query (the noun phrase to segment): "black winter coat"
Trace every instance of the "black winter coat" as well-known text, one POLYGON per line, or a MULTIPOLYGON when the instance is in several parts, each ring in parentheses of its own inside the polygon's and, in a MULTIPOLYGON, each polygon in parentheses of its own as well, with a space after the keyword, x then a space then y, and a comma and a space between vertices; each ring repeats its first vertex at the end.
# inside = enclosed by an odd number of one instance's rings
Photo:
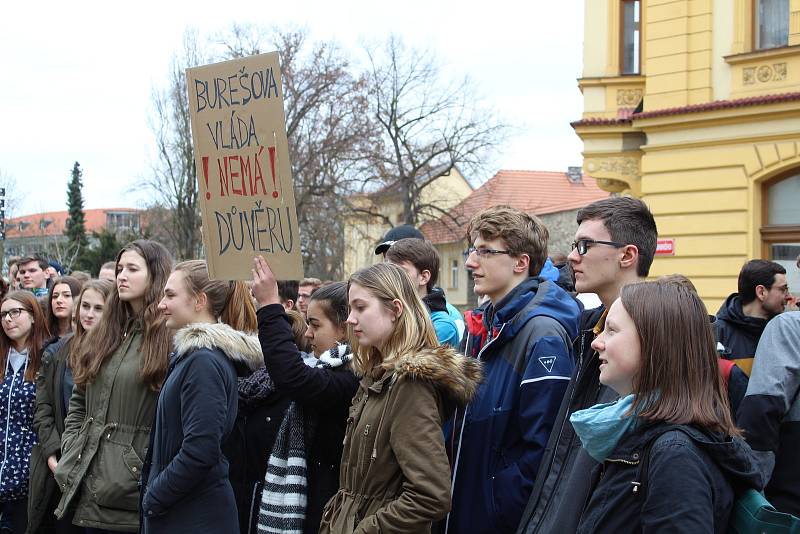
POLYGON ((576 531, 578 519, 591 490, 589 475, 598 464, 585 452, 569 421, 569 416, 576 411, 616 399, 618 395, 611 389, 599 383, 599 361, 590 345, 595 338, 594 328, 604 315, 605 307, 582 311, 581 315, 580 332, 572 347, 576 356, 576 366, 563 399, 538 471, 531 496, 517 531, 521 533, 571 533, 576 531))
POLYGON ((723 346, 717 348, 722 358, 733 360, 748 377, 752 369, 753 360, 759 340, 767 324, 768 320, 756 317, 746 316, 743 311, 741 300, 738 294, 734 293, 728 297, 717 313, 716 321, 712 324, 716 341, 723 346))
POLYGON ((233 430, 223 446, 223 451, 230 463, 229 477, 233 489, 238 511, 240 530, 241 534, 255 534, 259 509, 268 460, 287 408, 291 399, 273 390, 262 399, 243 399, 240 391, 238 416, 233 430))
POLYGON ((612 454, 592 472, 592 479, 596 482, 580 521, 578 533, 609 533, 618 534, 648 532, 724 533, 728 531, 728 523, 736 493, 748 488, 761 489, 764 481, 758 469, 756 457, 743 440, 703 432, 694 427, 656 423, 642 426, 622 438, 612 454), (647 454, 650 460, 643 461, 647 454))
POLYGON ((142 532, 146 534, 184 532, 236 532, 238 525, 237 511, 232 489, 228 479, 228 462, 221 450, 222 444, 233 428, 236 417, 238 397, 236 374, 250 372, 260 365, 260 348, 256 340, 223 324, 193 324, 182 329, 175 335, 175 348, 164 384, 159 396, 155 421, 150 437, 150 446, 143 476, 141 511, 142 515, 142 532))
POLYGON ((294 341, 289 319, 281 304, 273 304, 261 308, 258 312, 259 336, 267 370, 274 381, 277 390, 303 406, 307 418, 311 417, 315 422, 315 430, 307 451, 307 469, 308 497, 304 533, 317 533, 325 504, 339 489, 339 470, 348 415, 352 399, 358 388, 359 380, 348 365, 333 369, 308 367, 302 360, 294 341))
POLYGON ((28 500, 28 523, 27 532, 36 533, 45 525, 51 525, 55 519, 53 513, 61 494, 57 484, 47 464, 47 458, 52 455, 61 456, 61 439, 64 429, 64 424, 68 407, 64 405, 63 381, 72 338, 71 334, 54 341, 43 350, 41 367, 36 380, 36 406, 33 422, 34 429, 38 434, 39 443, 33 447, 30 460, 30 480, 28 500))

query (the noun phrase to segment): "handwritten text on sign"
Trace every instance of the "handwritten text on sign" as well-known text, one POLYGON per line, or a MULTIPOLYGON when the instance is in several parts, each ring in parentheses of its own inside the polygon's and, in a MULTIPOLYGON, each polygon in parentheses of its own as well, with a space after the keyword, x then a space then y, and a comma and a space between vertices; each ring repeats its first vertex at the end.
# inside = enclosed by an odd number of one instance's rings
POLYGON ((218 278, 240 279, 249 278, 253 255, 264 253, 279 278, 302 278, 297 220, 285 128, 279 64, 277 54, 272 53, 189 69, 187 73, 193 134, 204 225, 204 242, 212 275, 218 278))

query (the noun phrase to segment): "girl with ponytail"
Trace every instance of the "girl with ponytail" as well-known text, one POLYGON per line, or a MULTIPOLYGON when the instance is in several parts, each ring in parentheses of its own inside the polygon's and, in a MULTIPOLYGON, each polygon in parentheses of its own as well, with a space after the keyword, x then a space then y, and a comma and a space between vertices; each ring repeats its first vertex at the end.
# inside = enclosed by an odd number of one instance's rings
POLYGON ((158 308, 162 313, 167 327, 174 332, 174 350, 170 356, 166 379, 159 395, 155 420, 142 482, 142 532, 148 534, 182 532, 236 532, 238 528, 237 508, 228 474, 228 462, 220 449, 235 425, 238 401, 237 376, 247 375, 264 364, 257 338, 246 335, 256 329, 256 313, 249 290, 244 282, 210 280, 205 261, 192 260, 177 264, 167 281, 158 308))

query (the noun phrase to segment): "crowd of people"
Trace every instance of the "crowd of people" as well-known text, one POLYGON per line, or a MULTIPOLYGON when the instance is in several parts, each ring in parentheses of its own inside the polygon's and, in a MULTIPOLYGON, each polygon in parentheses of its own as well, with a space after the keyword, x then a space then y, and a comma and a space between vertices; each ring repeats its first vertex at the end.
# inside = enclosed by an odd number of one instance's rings
POLYGON ((794 311, 784 266, 754 259, 742 267, 737 288, 715 316, 709 314, 690 279, 678 274, 648 280, 656 249, 657 227, 649 208, 641 200, 613 196, 578 210, 575 240, 565 262, 548 250, 549 231, 539 218, 509 207, 491 207, 474 216, 465 230, 470 245, 464 256, 480 305, 461 314, 437 285, 440 256, 413 226, 390 229, 374 250, 383 260, 357 271, 345 281, 277 280, 264 257, 254 257, 251 281, 211 280, 205 260, 174 262, 164 245, 146 239, 130 242, 92 279, 88 273, 64 273, 60 265, 38 254, 9 260, 9 279, 1 284, 0 328, 0 533, 212 532, 227 533, 411 533, 728 532, 735 502, 748 492, 760 490, 781 513, 800 515, 800 311, 794 311), (601 306, 586 310, 580 295, 596 293, 601 306))

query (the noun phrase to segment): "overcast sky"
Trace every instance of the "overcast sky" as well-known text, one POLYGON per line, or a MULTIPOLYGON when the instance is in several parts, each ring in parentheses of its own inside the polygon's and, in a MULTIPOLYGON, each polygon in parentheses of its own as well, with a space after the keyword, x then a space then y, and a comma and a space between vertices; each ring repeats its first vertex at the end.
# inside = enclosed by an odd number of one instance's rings
POLYGON ((487 178, 500 168, 563 171, 570 165, 581 165, 581 143, 568 123, 581 117, 582 103, 576 80, 580 75, 583 31, 583 1, 575 0, 559 2, 531 1, 457 2, 450 0, 407 0, 403 2, 293 0, 285 2, 243 1, 238 2, 180 1, 96 2, 46 2, 5 2, 0 19, 0 118, 0 172, 15 178, 23 197, 16 215, 66 209, 66 184, 74 161, 79 161, 84 171, 84 193, 86 208, 142 207, 145 195, 131 190, 149 171, 153 156, 153 135, 148 126, 151 89, 164 83, 172 54, 179 49, 185 28, 196 27, 201 39, 228 28, 233 22, 307 28, 313 40, 332 40, 357 57, 362 42, 383 41, 390 32, 401 36, 408 46, 433 49, 448 71, 459 77, 470 76, 486 98, 516 130, 485 176, 471 176, 475 183, 487 178))

